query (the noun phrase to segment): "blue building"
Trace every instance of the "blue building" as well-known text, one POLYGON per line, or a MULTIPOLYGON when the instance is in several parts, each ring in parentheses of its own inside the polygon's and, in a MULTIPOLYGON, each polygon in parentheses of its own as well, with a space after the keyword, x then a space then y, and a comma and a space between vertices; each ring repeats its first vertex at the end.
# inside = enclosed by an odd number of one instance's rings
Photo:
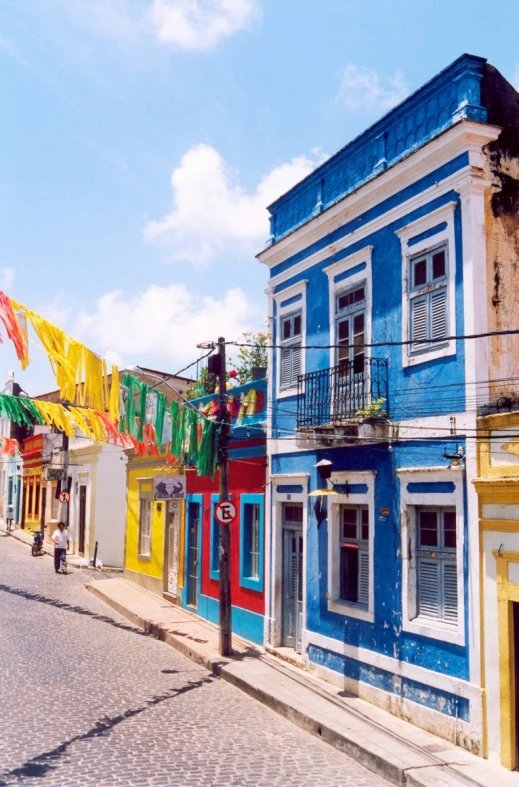
POLYGON ((310 670, 388 710, 476 752, 483 752, 483 693, 481 681, 478 510, 472 479, 476 478, 475 437, 477 403, 490 396, 487 340, 456 338, 489 331, 494 267, 486 252, 504 129, 509 126, 507 96, 518 95, 484 59, 465 54, 271 205, 271 239, 257 258, 270 269, 269 304, 274 348, 270 362, 267 438, 271 484, 267 501, 265 642, 273 648, 292 648, 310 670))

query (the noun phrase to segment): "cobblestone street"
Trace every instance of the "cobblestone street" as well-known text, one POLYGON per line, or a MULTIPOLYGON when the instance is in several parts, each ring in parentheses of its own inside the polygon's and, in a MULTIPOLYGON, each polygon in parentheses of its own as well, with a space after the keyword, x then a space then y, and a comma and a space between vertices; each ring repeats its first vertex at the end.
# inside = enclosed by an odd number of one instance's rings
POLYGON ((32 558, 28 547, 4 535, 0 535, 0 648, 1 652, 0 693, 1 698, 0 785, 269 785, 382 787, 386 782, 329 746, 313 738, 225 682, 214 677, 166 645, 142 633, 83 589, 89 573, 74 569, 69 576, 55 575, 50 557, 32 558))

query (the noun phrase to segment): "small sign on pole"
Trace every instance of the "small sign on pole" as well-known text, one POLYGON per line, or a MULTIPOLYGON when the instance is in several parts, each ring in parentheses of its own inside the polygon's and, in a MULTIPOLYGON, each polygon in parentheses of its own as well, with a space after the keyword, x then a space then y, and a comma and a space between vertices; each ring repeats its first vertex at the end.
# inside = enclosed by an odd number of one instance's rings
POLYGON ((222 500, 216 505, 215 510, 215 516, 218 522, 223 525, 227 525, 231 523, 235 519, 236 515, 236 508, 233 503, 229 500, 222 500))
POLYGON ((59 493, 59 498, 58 498, 61 503, 65 504, 69 503, 70 499, 70 495, 67 491, 63 491, 59 493))

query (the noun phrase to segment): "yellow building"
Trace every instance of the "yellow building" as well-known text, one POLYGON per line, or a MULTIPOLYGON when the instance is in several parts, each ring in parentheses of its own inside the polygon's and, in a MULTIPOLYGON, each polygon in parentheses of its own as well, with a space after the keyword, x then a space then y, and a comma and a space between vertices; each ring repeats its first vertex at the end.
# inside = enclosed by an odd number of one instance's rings
POLYGON ((478 477, 475 482, 479 500, 480 540, 481 650, 482 684, 484 688, 485 755, 509 769, 519 769, 519 412, 507 412, 478 418, 478 477))
POLYGON ((157 499, 157 484, 176 476, 180 483, 178 470, 165 465, 165 457, 147 457, 131 456, 128 463, 127 512, 124 576, 128 579, 159 595, 167 597, 171 601, 178 602, 179 587, 183 585, 182 569, 183 536, 184 500, 157 499))

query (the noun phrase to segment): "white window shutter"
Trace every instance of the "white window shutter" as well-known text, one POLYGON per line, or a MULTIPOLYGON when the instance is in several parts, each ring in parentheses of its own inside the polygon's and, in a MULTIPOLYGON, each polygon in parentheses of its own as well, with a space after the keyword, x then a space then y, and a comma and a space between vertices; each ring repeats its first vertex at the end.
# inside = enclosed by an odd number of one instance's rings
POLYGON ((424 343, 427 341, 427 302, 425 298, 414 298, 411 302, 411 339, 415 344, 424 343))
POLYGON ((368 605, 369 601, 369 553, 367 552, 359 551, 358 560, 359 558, 359 577, 358 600, 361 603, 368 605))
POLYGON ((444 606, 443 617, 446 622, 457 623, 458 617, 457 571, 457 567, 455 562, 444 562, 443 567, 443 594, 444 606))
POLYGON ((295 386, 297 383, 297 379, 301 372, 301 346, 293 346, 292 349, 292 384, 295 386))
POLYGON ((440 339, 448 335, 447 328, 447 292, 446 288, 442 288, 431 293, 431 339, 440 339))
POLYGON ((420 558, 418 565, 418 570, 419 590, 418 595, 419 615, 422 617, 437 620, 440 616, 440 606, 439 593, 440 589, 439 576, 439 565, 437 561, 420 558))
POLYGON ((281 352, 281 388, 286 388, 290 386, 291 380, 291 348, 284 348, 281 352))

